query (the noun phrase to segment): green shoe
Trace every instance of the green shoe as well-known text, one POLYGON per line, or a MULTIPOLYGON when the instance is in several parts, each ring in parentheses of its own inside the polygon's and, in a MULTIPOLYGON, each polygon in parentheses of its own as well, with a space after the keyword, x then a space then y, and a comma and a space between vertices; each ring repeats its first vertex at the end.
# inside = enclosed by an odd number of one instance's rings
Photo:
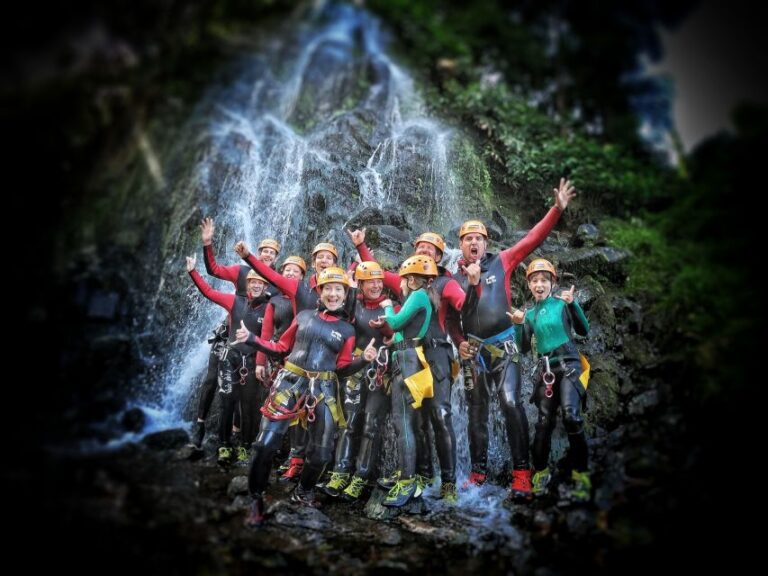
POLYGON ((426 488, 431 487, 433 483, 433 479, 431 478, 417 473, 414 478, 419 488, 420 492, 423 492, 426 488))
POLYGON ((366 480, 356 475, 352 477, 352 478, 348 486, 342 491, 342 498, 348 501, 354 501, 359 499, 363 492, 366 486, 366 480))
POLYGON ((231 447, 226 446, 222 446, 218 448, 217 455, 217 463, 220 465, 227 465, 231 463, 233 456, 233 451, 231 447))
POLYGON ((330 478, 327 483, 321 488, 323 492, 333 497, 338 497, 347 486, 350 480, 350 474, 342 472, 332 472, 330 478))
POLYGON ((573 486, 570 492, 570 497, 573 502, 588 502, 591 497, 591 488, 592 490, 591 480, 588 472, 579 472, 575 470, 572 470, 571 478, 573 482, 573 486))
POLYGON ((378 486, 386 490, 391 490, 397 483, 400 479, 401 475, 401 470, 395 470, 391 476, 379 478, 377 481, 378 486))
POLYGON ((387 496, 382 503, 384 506, 393 507, 400 507, 404 505, 413 498, 418 498, 421 494, 421 489, 419 488, 415 478, 408 478, 410 479, 399 480, 389 492, 387 496))
POLYGON ((540 471, 538 471, 533 475, 532 482, 532 493, 537 497, 544 496, 547 492, 548 486, 551 480, 551 474, 548 467, 540 471))
POLYGON ((444 482, 441 486, 440 491, 440 499, 444 500, 447 503, 451 504, 455 504, 458 500, 458 494, 456 484, 448 482, 444 482))
POLYGON ((248 451, 242 446, 240 446, 235 449, 235 461, 236 459, 235 465, 240 466, 247 466, 249 459, 248 451))

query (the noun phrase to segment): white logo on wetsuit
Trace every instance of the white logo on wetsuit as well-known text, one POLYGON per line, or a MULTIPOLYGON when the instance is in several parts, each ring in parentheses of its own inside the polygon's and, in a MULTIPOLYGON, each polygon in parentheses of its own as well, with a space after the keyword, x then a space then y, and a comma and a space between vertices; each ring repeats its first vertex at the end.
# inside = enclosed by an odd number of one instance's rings
POLYGON ((331 336, 337 340, 341 341, 342 339, 342 335, 341 333, 334 330, 331 331, 331 336))
POLYGON ((485 281, 487 285, 488 284, 491 284, 496 282, 496 278, 495 275, 490 275, 492 276, 488 276, 485 281))

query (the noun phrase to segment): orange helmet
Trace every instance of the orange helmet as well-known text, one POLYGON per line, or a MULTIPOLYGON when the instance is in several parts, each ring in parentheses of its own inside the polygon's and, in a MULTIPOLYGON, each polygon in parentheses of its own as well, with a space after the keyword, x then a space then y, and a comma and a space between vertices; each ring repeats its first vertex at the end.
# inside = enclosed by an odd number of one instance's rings
POLYGON ((282 264, 280 268, 281 270, 287 264, 293 264, 299 267, 306 273, 307 269, 306 263, 305 263, 304 259, 298 256, 288 256, 282 264))
POLYGON ((552 276, 553 281, 557 279, 557 275, 554 267, 552 263, 544 258, 538 258, 531 261, 526 270, 526 279, 529 279, 531 275, 537 272, 549 272, 552 276))
POLYGON ((481 221, 477 220, 468 220, 463 223, 460 228, 458 234, 459 238, 461 238, 465 235, 471 233, 478 233, 482 235, 487 239, 488 237, 487 231, 485 225, 481 221))
POLYGON ((431 257, 422 255, 414 255, 405 260, 401 265, 399 271, 399 276, 404 276, 410 274, 414 274, 426 276, 438 276, 438 271, 436 263, 431 257))
POLYGON ((431 244, 437 248, 441 253, 445 253, 445 244, 444 240, 441 235, 431 232, 425 232, 418 237, 414 242, 414 247, 421 242, 426 242, 431 244))
POLYGON ((376 262, 370 261, 359 263, 355 270, 354 277, 357 280, 361 280, 384 279, 384 272, 380 265, 376 262))
POLYGON ((279 254, 281 246, 276 240, 272 239, 263 239, 259 244, 257 250, 259 251, 264 248, 271 248, 275 250, 279 254))
POLYGON ((339 283, 347 287, 349 286, 349 281, 345 271, 343 269, 336 267, 328 267, 319 273, 317 281, 317 286, 319 287, 325 284, 334 283, 339 283))
POLYGON ((312 259, 314 260, 316 254, 320 251, 328 251, 332 253, 337 260, 338 254, 336 247, 332 244, 327 242, 322 242, 317 244, 314 248, 312 252, 312 259))
POLYGON ((254 270, 250 270, 247 275, 246 278, 246 282, 251 279, 254 279, 259 280, 265 283, 268 283, 268 281, 260 275, 254 270))

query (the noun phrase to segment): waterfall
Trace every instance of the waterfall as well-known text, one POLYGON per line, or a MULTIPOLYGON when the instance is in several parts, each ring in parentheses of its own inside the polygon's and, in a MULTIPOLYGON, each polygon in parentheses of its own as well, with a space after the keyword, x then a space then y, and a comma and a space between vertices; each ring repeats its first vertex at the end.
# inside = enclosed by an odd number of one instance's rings
MULTIPOLYGON (((163 335, 165 355, 153 360, 152 391, 134 402, 150 415, 148 431, 164 427, 188 425, 193 413, 197 389, 208 362, 207 336, 226 314, 222 308, 202 298, 183 271, 183 256, 193 251, 199 256, 197 268, 214 288, 232 293, 231 284, 208 277, 203 270, 200 243, 190 213, 215 218, 214 251, 220 264, 240 263, 231 248, 236 241, 244 238, 252 249, 262 238, 274 238, 282 244, 279 261, 294 253, 306 257, 316 241, 335 241, 343 264, 354 251, 343 230, 349 222, 393 224, 394 241, 380 249, 399 259, 408 254, 411 240, 426 230, 442 233, 451 244, 457 241, 450 234, 468 214, 477 214, 477 206, 467 207, 461 196, 461 178, 453 168, 455 130, 429 114, 411 76, 386 54, 387 38, 377 20, 364 11, 350 6, 327 6, 312 17, 289 22, 255 52, 241 57, 226 81, 210 88, 189 120, 191 138, 179 144, 178 161, 194 159, 178 179, 173 220, 188 223, 176 239, 178 247, 159 278, 155 306, 166 314, 148 314, 145 328, 163 335), (169 325, 154 325, 164 316, 178 319, 169 325), (365 219, 371 214, 384 220, 372 223, 365 219)), ((464 479, 469 470, 466 431, 466 407, 461 380, 454 386, 454 420, 460 445, 459 474, 464 479)), ((492 459, 502 455, 506 442, 500 422, 492 431, 492 459)), ((443 263, 455 273, 459 250, 448 248, 443 263)))
MULTIPOLYGON (((336 241, 344 261, 352 251, 341 226, 362 208, 401 208, 416 196, 423 213, 404 215, 417 233, 426 225, 444 233, 458 222, 456 189, 449 165, 451 130, 427 114, 411 77, 385 54, 386 38, 375 18, 352 6, 328 6, 312 19, 292 22, 267 42, 261 52, 243 57, 236 67, 235 81, 211 88, 191 122, 197 136, 181 147, 188 156, 191 146, 195 160, 185 179, 191 192, 187 204, 177 206, 177 212, 190 213, 196 204, 216 220, 215 255, 222 265, 239 262, 230 247, 241 238, 253 248, 264 237, 276 238, 282 245, 281 259, 290 254, 306 255, 316 241, 336 241), (406 182, 419 182, 419 190, 412 190, 406 182)), ((160 278, 159 307, 183 308, 178 326, 153 329, 169 332, 163 370, 150 404, 184 421, 184 408, 208 359, 200 347, 207 333, 224 315, 222 308, 201 299, 186 277, 179 279, 175 261, 160 278), (180 300, 174 286, 186 295, 180 300)), ((198 270, 203 272, 198 238, 179 240, 181 246, 193 246, 198 254, 198 270)), ((205 277, 215 288, 229 292, 230 284, 205 277)))

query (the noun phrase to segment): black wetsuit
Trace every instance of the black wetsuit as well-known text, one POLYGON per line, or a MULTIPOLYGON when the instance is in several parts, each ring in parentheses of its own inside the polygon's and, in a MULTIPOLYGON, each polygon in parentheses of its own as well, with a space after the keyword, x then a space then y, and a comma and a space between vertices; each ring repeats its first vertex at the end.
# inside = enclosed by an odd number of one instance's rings
POLYGON ((334 432, 342 410, 338 403, 338 383, 334 370, 341 378, 360 369, 365 361, 352 359, 355 342, 354 328, 337 313, 320 310, 306 310, 299 313, 278 342, 268 342, 252 335, 247 342, 268 353, 290 353, 286 360, 286 367, 278 374, 267 401, 261 411, 264 416, 254 447, 249 478, 249 492, 256 497, 260 496, 266 487, 275 451, 279 448, 283 436, 294 418, 301 416, 302 410, 296 411, 305 398, 311 403, 315 402, 308 425, 310 439, 300 480, 302 491, 311 491, 323 470, 332 457, 334 432))
POLYGON ((466 394, 469 407, 469 431, 472 471, 485 475, 487 467, 489 405, 492 391, 500 395, 500 405, 505 417, 506 429, 515 469, 524 470, 529 468, 529 445, 527 416, 521 402, 521 377, 519 357, 515 347, 514 332, 509 318, 506 313, 511 307, 510 277, 516 266, 543 241, 559 219, 560 211, 553 207, 541 221, 518 243, 496 255, 485 253, 479 263, 482 272, 479 285, 470 287, 466 275, 457 276, 467 296, 462 312, 464 336, 473 335, 490 342, 482 347, 477 365, 478 373, 473 387, 466 394))

